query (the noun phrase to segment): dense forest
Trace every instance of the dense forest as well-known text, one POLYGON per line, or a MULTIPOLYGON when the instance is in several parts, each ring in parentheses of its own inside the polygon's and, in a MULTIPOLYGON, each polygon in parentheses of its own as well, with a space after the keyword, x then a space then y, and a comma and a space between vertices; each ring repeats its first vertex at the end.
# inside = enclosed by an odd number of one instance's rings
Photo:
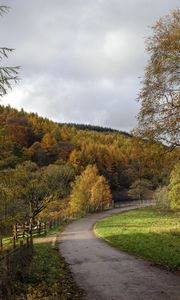
POLYGON ((64 211, 64 213, 97 211, 111 204, 112 200, 119 201, 128 197, 139 199, 151 195, 150 191, 154 191, 158 187, 168 184, 170 173, 177 161, 179 153, 177 149, 171 150, 161 143, 147 141, 113 130, 86 125, 60 124, 41 117, 34 113, 27 113, 23 110, 19 111, 9 106, 0 106, 0 214, 0 226, 1 234, 5 235, 9 232, 14 222, 26 221, 29 217, 36 218, 52 217, 64 211))
POLYGON ((126 136, 131 136, 128 132, 124 131, 116 130, 118 129, 113 129, 108 127, 98 126, 88 124, 84 124, 68 123, 62 123, 59 125, 65 125, 77 128, 77 129, 84 130, 94 131, 101 132, 110 132, 114 133, 117 132, 122 134, 126 136))

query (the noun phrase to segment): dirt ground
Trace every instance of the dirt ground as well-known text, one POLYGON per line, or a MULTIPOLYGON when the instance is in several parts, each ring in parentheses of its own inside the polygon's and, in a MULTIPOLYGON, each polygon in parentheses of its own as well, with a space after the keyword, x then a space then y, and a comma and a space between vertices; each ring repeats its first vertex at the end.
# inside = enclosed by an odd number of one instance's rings
POLYGON ((160 268, 145 260, 124 253, 113 248, 97 238, 93 231, 93 225, 100 219, 105 217, 122 211, 131 209, 136 207, 128 208, 124 207, 96 214, 93 214, 82 219, 74 222, 67 226, 63 232, 59 235, 59 248, 62 254, 69 265, 77 283, 85 292, 85 299, 90 300, 180 300, 180 276, 160 268))

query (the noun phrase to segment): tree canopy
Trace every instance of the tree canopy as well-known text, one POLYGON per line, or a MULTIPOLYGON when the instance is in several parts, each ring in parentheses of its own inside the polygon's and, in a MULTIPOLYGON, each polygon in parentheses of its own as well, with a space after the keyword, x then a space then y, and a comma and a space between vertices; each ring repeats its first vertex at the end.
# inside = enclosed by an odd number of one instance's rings
POLYGON ((138 98, 141 103, 141 108, 138 117, 138 126, 137 133, 146 138, 164 141, 167 144, 174 146, 180 146, 180 92, 179 88, 180 80, 180 43, 179 45, 180 37, 180 10, 176 9, 166 16, 157 21, 157 22, 152 28, 154 33, 146 40, 146 49, 150 56, 149 60, 146 67, 144 79, 142 83, 143 85, 138 98))

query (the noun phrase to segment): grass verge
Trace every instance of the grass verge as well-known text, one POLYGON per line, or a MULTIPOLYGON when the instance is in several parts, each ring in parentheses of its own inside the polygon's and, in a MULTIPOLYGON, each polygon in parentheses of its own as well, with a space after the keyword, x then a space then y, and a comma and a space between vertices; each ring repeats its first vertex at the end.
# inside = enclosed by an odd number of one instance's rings
POLYGON ((156 263, 172 269, 180 269, 180 212, 163 212, 153 208, 143 208, 145 209, 140 209, 122 213, 118 215, 112 216, 99 221, 95 226, 95 233, 100 237, 112 245, 119 249, 138 256, 148 259, 156 263))
POLYGON ((58 226, 49 232, 48 236, 43 238, 37 239, 38 243, 36 245, 36 239, 34 242, 34 253, 32 261, 27 273, 23 275, 23 278, 21 279, 21 283, 18 294, 15 299, 18 300, 26 299, 29 300, 36 299, 57 300, 77 300, 82 299, 82 292, 78 288, 75 283, 71 273, 67 264, 59 252, 57 246, 53 247, 51 241, 49 243, 50 237, 55 237, 58 231, 62 230, 63 226, 58 226))

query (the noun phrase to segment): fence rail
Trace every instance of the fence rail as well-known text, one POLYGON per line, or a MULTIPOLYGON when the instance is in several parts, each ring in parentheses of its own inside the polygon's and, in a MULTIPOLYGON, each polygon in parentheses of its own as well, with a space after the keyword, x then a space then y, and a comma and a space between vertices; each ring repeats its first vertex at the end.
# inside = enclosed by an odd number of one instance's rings
POLYGON ((114 208, 118 208, 128 206, 133 206, 137 205, 141 206, 152 205, 154 204, 154 201, 149 199, 145 199, 147 200, 135 200, 118 202, 114 202, 113 207, 114 208))
POLYGON ((25 244, 29 242, 33 243, 33 237, 34 237, 42 235, 46 235, 48 231, 55 227, 59 225, 63 222, 63 218, 58 217, 53 219, 46 222, 41 222, 39 221, 35 223, 28 223, 26 222, 22 224, 17 224, 19 223, 14 224, 12 232, 12 236, 7 238, 4 238, 0 236, 0 254, 2 253, 1 252, 7 249, 14 249, 17 247, 21 244, 25 244))
POLYGON ((33 223, 15 224, 13 228, 13 235, 7 239, 0 238, 0 299, 5 299, 3 295, 7 295, 7 299, 15 299, 11 297, 14 292, 14 285, 13 283, 16 278, 16 276, 20 276, 20 272, 24 272, 24 268, 28 268, 33 254, 33 237, 44 235, 50 230, 57 226, 61 224, 62 220, 63 219, 58 218, 45 222, 39 222, 33 223))

